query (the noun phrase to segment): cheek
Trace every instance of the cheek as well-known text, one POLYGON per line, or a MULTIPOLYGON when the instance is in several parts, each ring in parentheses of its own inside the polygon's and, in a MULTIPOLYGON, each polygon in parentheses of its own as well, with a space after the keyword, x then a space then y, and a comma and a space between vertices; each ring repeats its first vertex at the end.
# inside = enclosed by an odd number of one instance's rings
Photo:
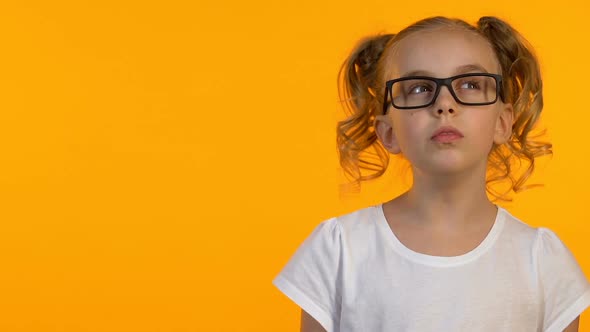
POLYGON ((428 118, 424 116, 424 112, 411 112, 400 114, 393 119, 394 129, 396 133, 396 137, 402 149, 412 145, 410 143, 414 143, 424 140, 425 135, 428 136, 429 126, 428 118))
POLYGON ((474 137, 480 137, 479 141, 487 144, 488 141, 492 141, 494 137, 496 128, 496 123, 498 120, 498 113, 494 110, 480 110, 484 112, 479 112, 473 116, 469 118, 470 125, 469 126, 471 133, 474 137))

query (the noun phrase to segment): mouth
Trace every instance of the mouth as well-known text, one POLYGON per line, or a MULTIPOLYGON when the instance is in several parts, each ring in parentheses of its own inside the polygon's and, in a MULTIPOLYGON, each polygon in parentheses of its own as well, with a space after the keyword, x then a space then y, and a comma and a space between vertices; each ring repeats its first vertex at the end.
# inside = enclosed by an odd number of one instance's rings
POLYGON ((441 143, 447 143, 455 141, 460 139, 464 137, 462 133, 457 129, 453 127, 449 126, 444 126, 446 127, 441 127, 436 130, 431 137, 431 140, 441 143))

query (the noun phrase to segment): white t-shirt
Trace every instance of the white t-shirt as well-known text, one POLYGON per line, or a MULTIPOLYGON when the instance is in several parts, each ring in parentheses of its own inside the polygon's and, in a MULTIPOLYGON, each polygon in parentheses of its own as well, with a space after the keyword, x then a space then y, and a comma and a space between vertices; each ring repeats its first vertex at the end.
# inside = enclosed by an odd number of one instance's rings
POLYGON ((433 331, 467 331, 471 332, 528 331, 561 332, 590 305, 590 284, 571 253, 554 232, 544 227, 533 228, 519 220, 500 206, 493 226, 484 240, 473 250, 463 255, 450 257, 432 256, 412 251, 398 240, 386 221, 381 204, 322 222, 303 243, 272 283, 286 295, 318 321, 328 332, 433 331))

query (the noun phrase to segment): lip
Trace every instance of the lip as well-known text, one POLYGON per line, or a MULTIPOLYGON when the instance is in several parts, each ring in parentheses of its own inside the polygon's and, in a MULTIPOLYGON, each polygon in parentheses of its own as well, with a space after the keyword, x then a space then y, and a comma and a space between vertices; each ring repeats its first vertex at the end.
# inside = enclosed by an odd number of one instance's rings
POLYGON ((464 137, 462 133, 457 129, 451 126, 444 126, 439 128, 435 131, 431 137, 431 141, 432 140, 440 142, 449 142, 457 140, 464 137))

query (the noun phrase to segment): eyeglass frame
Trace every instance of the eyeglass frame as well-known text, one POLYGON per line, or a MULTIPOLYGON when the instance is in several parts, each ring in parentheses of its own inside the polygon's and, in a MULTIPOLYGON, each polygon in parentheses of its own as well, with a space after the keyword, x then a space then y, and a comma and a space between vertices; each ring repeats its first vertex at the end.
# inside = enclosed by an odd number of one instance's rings
POLYGON ((397 109, 416 109, 428 107, 434 104, 440 92, 442 86, 446 86, 456 102, 463 105, 474 106, 490 105, 496 103, 499 97, 504 101, 504 97, 502 87, 502 76, 498 74, 482 73, 467 73, 444 78, 437 78, 426 76, 411 76, 403 77, 387 81, 385 84, 385 89, 383 107, 383 115, 387 113, 388 104, 397 109), (496 84, 496 96, 494 100, 490 102, 478 103, 468 103, 460 101, 455 92, 451 84, 453 80, 465 77, 469 77, 472 76, 479 76, 494 77, 496 84), (397 82, 410 80, 413 79, 423 79, 432 81, 436 83, 436 89, 432 100, 427 104, 416 106, 399 106, 394 105, 392 87, 397 82), (391 99, 391 103, 387 102, 388 95, 391 99))

